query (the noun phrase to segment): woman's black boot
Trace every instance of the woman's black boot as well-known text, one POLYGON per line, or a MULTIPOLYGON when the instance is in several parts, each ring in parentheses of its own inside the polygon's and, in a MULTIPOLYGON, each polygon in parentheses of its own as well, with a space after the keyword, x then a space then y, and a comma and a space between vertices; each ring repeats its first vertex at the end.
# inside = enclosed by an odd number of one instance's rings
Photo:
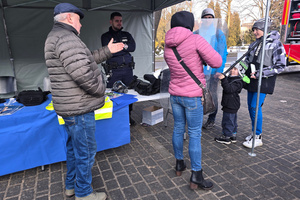
POLYGON ((175 166, 176 174, 177 176, 181 176, 183 170, 184 171, 186 169, 186 165, 184 161, 185 160, 177 160, 176 158, 176 168, 175 166))
POLYGON ((213 187, 213 183, 208 181, 204 180, 202 172, 203 172, 202 168, 200 171, 192 171, 192 174, 190 180, 190 188, 193 189, 197 189, 198 187, 198 186, 202 189, 207 190, 211 190, 213 187))

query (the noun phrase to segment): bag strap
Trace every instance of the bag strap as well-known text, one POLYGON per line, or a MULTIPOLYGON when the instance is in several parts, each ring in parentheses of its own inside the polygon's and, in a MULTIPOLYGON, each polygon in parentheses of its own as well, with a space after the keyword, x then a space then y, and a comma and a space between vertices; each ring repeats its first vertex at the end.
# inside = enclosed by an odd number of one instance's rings
POLYGON ((182 59, 177 50, 176 47, 172 47, 172 49, 176 57, 179 62, 183 67, 186 71, 197 84, 201 89, 202 87, 203 92, 204 91, 206 90, 204 86, 201 82, 194 74, 187 66, 182 59))

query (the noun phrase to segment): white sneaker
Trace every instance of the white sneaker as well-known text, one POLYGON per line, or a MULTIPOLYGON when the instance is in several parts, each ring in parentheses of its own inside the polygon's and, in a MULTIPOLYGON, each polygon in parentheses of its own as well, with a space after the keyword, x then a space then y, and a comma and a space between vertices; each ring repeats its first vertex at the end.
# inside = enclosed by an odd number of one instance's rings
POLYGON ((96 192, 98 193, 94 192, 96 193, 91 193, 90 195, 83 197, 75 197, 75 200, 104 200, 108 197, 107 196, 104 192, 96 192))
POLYGON ((251 134, 244 139, 247 141, 248 141, 252 138, 253 134, 252 132, 251 134))
MULTIPOLYGON (((261 135, 256 135, 254 144, 254 148, 260 146, 262 146, 263 145, 262 140, 262 139, 261 135)), ((248 148, 252 148, 253 138, 252 136, 248 141, 243 142, 243 146, 248 148)))

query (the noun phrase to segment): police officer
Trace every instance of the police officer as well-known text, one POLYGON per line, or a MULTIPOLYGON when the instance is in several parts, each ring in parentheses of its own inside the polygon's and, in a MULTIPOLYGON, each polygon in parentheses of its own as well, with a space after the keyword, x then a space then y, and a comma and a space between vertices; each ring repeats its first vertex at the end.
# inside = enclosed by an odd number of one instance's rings
POLYGON ((128 87, 133 80, 133 73, 134 63, 133 58, 130 53, 135 51, 136 45, 134 40, 130 33, 123 31, 122 22, 122 15, 118 12, 112 12, 110 19, 110 23, 111 25, 108 32, 104 33, 101 37, 102 46, 106 46, 109 42, 112 37, 115 43, 120 42, 124 42, 124 49, 118 53, 114 53, 112 57, 106 61, 106 67, 112 72, 112 76, 108 78, 107 88, 111 88, 116 81, 121 80, 128 87))
MULTIPOLYGON (((133 76, 134 62, 133 58, 130 53, 135 51, 136 45, 134 40, 130 33, 126 32, 127 31, 122 31, 123 27, 122 26, 122 17, 121 13, 117 12, 113 12, 110 17, 110 23, 111 25, 108 32, 104 33, 101 37, 102 46, 106 46, 113 37, 115 43, 120 42, 124 42, 124 47, 122 51, 113 54, 111 58, 106 61, 106 72, 110 71, 111 75, 108 79, 107 86, 108 88, 112 88, 114 83, 119 80, 123 82, 128 87, 134 80, 133 76)), ((131 118, 132 104, 129 104, 130 125, 135 125, 135 121, 131 118)))

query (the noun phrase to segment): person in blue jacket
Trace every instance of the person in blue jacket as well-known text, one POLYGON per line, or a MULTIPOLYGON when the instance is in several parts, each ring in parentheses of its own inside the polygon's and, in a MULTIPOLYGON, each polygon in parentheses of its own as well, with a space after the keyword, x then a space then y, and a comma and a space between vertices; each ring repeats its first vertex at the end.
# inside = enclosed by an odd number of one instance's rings
POLYGON ((119 80, 123 82, 128 87, 133 80, 133 75, 134 61, 132 56, 129 52, 134 52, 136 47, 135 41, 130 33, 122 30, 123 29, 122 24, 122 17, 121 13, 117 12, 113 12, 110 17, 110 22, 111 26, 109 27, 109 31, 103 34, 102 34, 101 38, 102 46, 106 46, 113 37, 115 43, 120 42, 124 42, 124 49, 121 51, 113 54, 112 58, 109 59, 105 62, 112 73, 112 76, 108 79, 107 86, 109 88, 111 88, 115 82, 119 80))
POLYGON ((210 68, 207 64, 204 68, 204 72, 207 78, 207 86, 209 90, 210 90, 212 94, 213 100, 216 106, 216 110, 212 113, 209 114, 207 121, 203 126, 204 129, 210 129, 214 126, 217 113, 218 109, 218 96, 217 92, 219 80, 218 78, 221 73, 223 73, 228 54, 227 49, 226 37, 224 33, 221 29, 217 28, 213 22, 212 20, 211 24, 209 19, 214 19, 215 15, 214 11, 210 8, 205 8, 202 13, 201 18, 204 19, 203 26, 205 26, 206 27, 202 27, 194 32, 195 34, 199 34, 207 40, 221 56, 222 58, 222 64, 220 68, 210 68))
MULTIPOLYGON (((124 44, 124 48, 121 52, 114 53, 112 57, 106 61, 106 73, 108 70, 111 75, 107 81, 107 88, 112 88, 114 83, 117 81, 122 81, 120 82, 124 83, 128 88, 134 80, 133 71, 135 65, 134 60, 130 52, 134 52, 136 47, 135 41, 130 33, 122 30, 123 29, 122 24, 122 17, 121 13, 117 12, 113 12, 110 17, 110 22, 111 26, 109 27, 109 31, 103 34, 102 34, 101 38, 102 46, 106 46, 113 37, 114 43, 123 42, 124 44)), ((131 118, 132 104, 129 105, 130 125, 135 125, 135 121, 131 118)))

